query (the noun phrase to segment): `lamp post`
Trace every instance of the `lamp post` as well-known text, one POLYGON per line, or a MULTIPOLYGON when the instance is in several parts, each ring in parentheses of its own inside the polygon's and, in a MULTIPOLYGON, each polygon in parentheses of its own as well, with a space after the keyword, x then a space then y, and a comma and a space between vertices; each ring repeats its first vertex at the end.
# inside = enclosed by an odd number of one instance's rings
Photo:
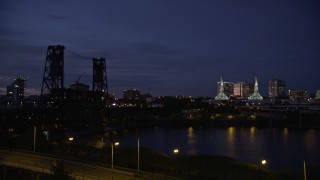
POLYGON ((114 164, 114 149, 113 151, 114 146, 119 146, 120 143, 118 142, 114 142, 116 143, 111 143, 111 156, 112 166, 111 164, 112 168, 112 180, 113 178, 114 164))
MULTIPOLYGON (((179 153, 179 149, 178 148, 174 148, 173 151, 174 158, 177 159, 179 153)), ((181 172, 179 167, 177 164, 176 168, 176 172, 177 171, 180 176, 181 174, 180 175, 181 172)), ((178 162, 179 161, 175 160, 176 161, 178 162)), ((167 175, 166 178, 167 180, 167 175)))
POLYGON ((138 150, 137 159, 138 163, 137 161, 138 164, 138 168, 137 166, 138 171, 138 175, 140 171, 140 148, 139 137, 138 139, 138 143, 137 141, 138 145, 137 143, 138 147, 137 146, 138 150))
POLYGON ((303 161, 304 167, 304 180, 306 180, 307 179, 306 174, 306 165, 305 160, 303 161))
POLYGON ((34 126, 34 139, 33 137, 34 141, 34 148, 33 148, 35 153, 36 149, 36 126, 34 126))

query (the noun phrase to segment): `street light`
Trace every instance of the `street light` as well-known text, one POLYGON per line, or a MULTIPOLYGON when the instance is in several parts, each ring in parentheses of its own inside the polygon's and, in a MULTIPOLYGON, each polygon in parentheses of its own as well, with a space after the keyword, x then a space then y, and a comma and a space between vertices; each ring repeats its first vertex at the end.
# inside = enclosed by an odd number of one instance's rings
POLYGON ((34 126, 34 136, 33 140, 34 138, 34 144, 33 142, 34 148, 34 153, 36 150, 36 126, 34 126))
POLYGON ((137 170, 138 168, 138 175, 140 171, 140 142, 138 137, 137 144, 138 148, 137 146, 138 150, 137 158, 138 164, 137 170))
POLYGON ((305 160, 303 161, 304 167, 304 180, 308 179, 307 178, 306 175, 307 177, 306 170, 306 164, 305 160))
POLYGON ((114 160, 113 155, 114 157, 113 147, 115 146, 119 146, 120 143, 118 142, 114 142, 116 143, 111 143, 111 151, 112 165, 112 180, 113 178, 114 164, 114 160))
POLYGON ((261 161, 261 164, 264 166, 266 166, 267 162, 265 159, 261 161))
POLYGON ((113 163, 114 165, 114 160, 113 159, 114 155, 113 148, 115 146, 119 146, 120 143, 118 142, 114 142, 116 143, 111 143, 111 148, 112 152, 111 150, 112 160, 112 169, 113 171, 114 166, 113 163))
POLYGON ((179 153, 179 149, 177 148, 176 147, 173 151, 174 154, 178 154, 179 153))

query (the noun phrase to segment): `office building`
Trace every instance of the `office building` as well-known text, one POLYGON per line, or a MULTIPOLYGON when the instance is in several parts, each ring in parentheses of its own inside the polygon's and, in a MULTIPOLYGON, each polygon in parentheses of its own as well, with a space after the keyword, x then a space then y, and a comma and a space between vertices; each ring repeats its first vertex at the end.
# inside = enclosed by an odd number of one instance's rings
POLYGON ((128 90, 124 90, 123 93, 123 99, 128 100, 138 100, 140 99, 140 95, 141 95, 139 90, 135 89, 130 89, 128 90))
POLYGON ((249 95, 253 93, 253 85, 252 83, 244 82, 238 82, 233 85, 233 96, 236 98, 240 99, 244 99, 248 98, 249 95))
POLYGON ((21 101, 24 97, 25 81, 27 80, 21 76, 17 77, 19 78, 14 79, 14 82, 11 84, 7 86, 7 100, 13 102, 21 101))
POLYGON ((289 90, 288 93, 289 99, 294 100, 301 100, 306 99, 308 95, 307 92, 308 91, 298 90, 289 90))
POLYGON ((274 79, 269 81, 269 88, 268 86, 269 93, 269 97, 272 98, 281 98, 285 97, 286 93, 285 95, 285 81, 280 80, 276 79, 274 79))

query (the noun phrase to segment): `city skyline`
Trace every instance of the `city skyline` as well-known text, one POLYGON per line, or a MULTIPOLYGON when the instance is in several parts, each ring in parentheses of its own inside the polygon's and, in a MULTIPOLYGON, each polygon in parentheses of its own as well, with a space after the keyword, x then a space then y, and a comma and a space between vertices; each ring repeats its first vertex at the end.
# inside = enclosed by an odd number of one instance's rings
MULTIPOLYGON (((213 96, 205 96, 208 97, 213 97, 221 93, 221 82, 228 84, 226 88, 225 85, 223 89, 228 91, 228 93, 227 97, 243 97, 247 98, 254 93, 253 85, 257 83, 257 76, 255 76, 255 83, 248 81, 241 81, 235 82, 229 81, 225 81, 221 79, 224 76, 220 76, 220 81, 215 85, 217 85, 216 94, 213 94, 213 96), (239 86, 241 83, 241 86, 247 86, 245 87, 234 87, 237 85, 239 86), (231 83, 231 87, 229 87, 230 85, 231 83), (251 88, 248 86, 252 86, 251 88), (245 88, 242 90, 240 89, 245 88), (241 93, 246 93, 244 94, 241 93)), ((320 89, 318 89, 314 92, 308 92, 307 90, 303 89, 287 89, 286 86, 285 81, 277 79, 273 79, 268 81, 269 84, 267 88, 268 93, 262 97, 277 97, 278 95, 273 94, 275 93, 277 94, 276 89, 272 89, 272 93, 270 92, 270 88, 279 88, 277 87, 273 87, 274 85, 273 86, 274 81, 279 81, 283 83, 280 88, 282 88, 282 92, 283 94, 279 96, 282 97, 290 96, 290 91, 295 93, 298 92, 303 92, 307 96, 311 95, 312 96, 316 95, 317 91, 320 91, 320 89)), ((74 82, 76 83, 66 85, 64 89, 75 89, 80 86, 84 88, 82 91, 92 91, 92 89, 89 84, 84 84, 78 81, 74 82)), ((15 85, 17 80, 21 79, 25 82, 23 83, 26 84, 27 78, 23 77, 20 74, 18 77, 14 79, 11 83, 7 85, 7 87, 2 89, 2 91, 0 87, 0 95, 8 95, 7 88, 11 88, 14 84, 15 85)), ((143 90, 134 88, 127 88, 129 89, 124 89, 122 90, 122 94, 119 94, 118 98, 124 96, 126 90, 136 90, 142 93, 143 94, 151 94, 148 92, 144 92, 143 90)), ((22 91, 27 93, 24 93, 24 96, 35 95, 40 95, 40 92, 32 92, 30 95, 30 92, 25 92, 29 90, 24 86, 26 85, 21 85, 25 88, 22 91)), ((109 92, 111 96, 116 95, 112 92, 109 92)), ((182 96, 179 94, 175 95, 173 96, 182 96)), ((200 97, 206 97, 204 96, 197 96, 200 97)), ((168 96, 166 95, 160 95, 163 96, 168 96)), ((260 91, 261 90, 257 90, 257 92, 260 91)), ((21 86, 16 86, 19 87, 21 86)))
POLYGON ((106 57, 109 92, 114 92, 118 97, 122 95, 122 90, 134 88, 139 89, 144 93, 150 93, 155 96, 167 95, 216 96, 216 83, 222 74, 227 81, 239 82, 244 81, 252 82, 253 76, 258 75, 260 95, 267 96, 269 79, 280 79, 285 81, 287 90, 306 90, 310 93, 314 93, 320 86, 319 81, 320 73, 318 69, 320 65, 320 20, 319 3, 315 1, 246 1, 242 2, 234 1, 195 2, 191 1, 143 1, 135 2, 123 0, 115 2, 105 1, 77 1, 77 3, 60 1, 48 1, 44 2, 30 1, 18 1, 14 2, 4 1, 0 2, 0 44, 1 48, 0 59, 0 93, 5 95, 5 89, 14 79, 20 75, 27 77, 27 90, 39 93, 41 88, 47 46, 52 45, 66 45, 66 51, 75 52, 83 57, 65 52, 65 87, 67 88, 81 77, 80 82, 91 85, 92 73, 92 58, 106 57))

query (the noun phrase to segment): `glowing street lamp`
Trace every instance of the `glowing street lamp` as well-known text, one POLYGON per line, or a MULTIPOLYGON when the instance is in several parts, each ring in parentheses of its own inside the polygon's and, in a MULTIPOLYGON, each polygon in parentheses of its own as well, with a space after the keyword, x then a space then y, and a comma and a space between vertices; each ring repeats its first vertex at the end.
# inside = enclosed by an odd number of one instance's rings
POLYGON ((34 126, 34 153, 36 150, 36 126, 34 126))
POLYGON ((173 151, 174 154, 178 154, 179 153, 179 149, 177 148, 176 147, 173 151))
POLYGON ((304 180, 308 179, 307 178, 306 169, 306 164, 305 160, 303 161, 304 167, 304 180))
POLYGON ((137 166, 138 172, 139 175, 140 171, 140 142, 138 137, 137 144, 138 153, 137 156, 137 160, 138 168, 137 166))
POLYGON ((266 166, 267 162, 265 159, 261 161, 261 164, 264 166, 266 166))
POLYGON ((112 166, 112 178, 113 180, 113 176, 114 164, 114 156, 113 147, 115 146, 119 146, 120 143, 118 142, 114 142, 116 143, 111 143, 111 152, 112 166))
POLYGON ((113 159, 114 155, 113 157, 114 152, 113 154, 113 148, 114 146, 118 146, 121 144, 118 142, 113 143, 111 144, 112 152, 112 170, 113 168, 114 161, 113 159))

